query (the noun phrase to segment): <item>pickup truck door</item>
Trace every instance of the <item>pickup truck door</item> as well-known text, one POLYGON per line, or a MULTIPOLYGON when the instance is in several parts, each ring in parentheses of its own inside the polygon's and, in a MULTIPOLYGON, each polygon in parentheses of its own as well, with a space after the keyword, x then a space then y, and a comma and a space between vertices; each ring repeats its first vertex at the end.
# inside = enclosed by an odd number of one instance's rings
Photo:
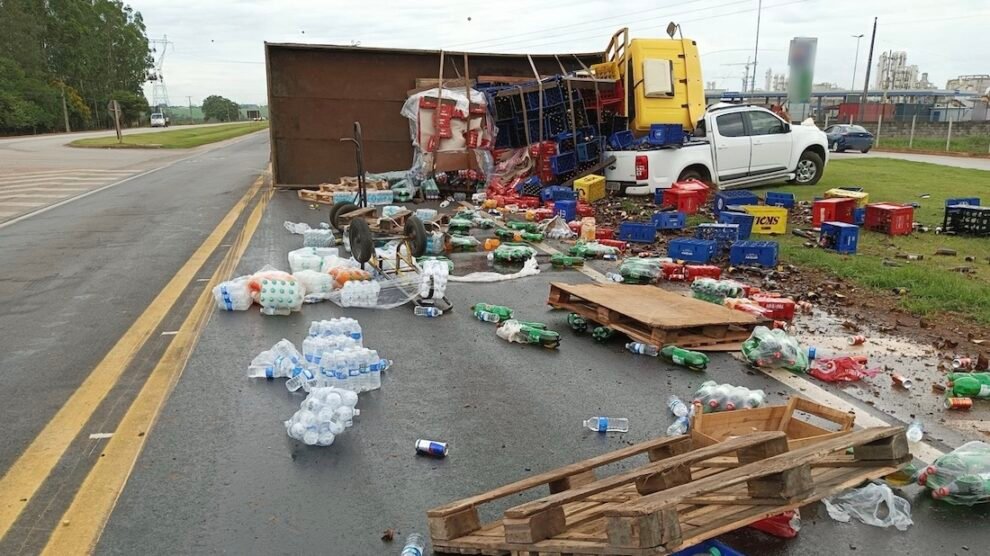
POLYGON ((782 171, 792 168, 791 153, 792 136, 788 124, 772 114, 760 111, 752 111, 746 113, 749 122, 752 150, 750 166, 750 174, 755 175, 782 171))
POLYGON ((714 133, 713 140, 715 148, 715 164, 716 172, 720 181, 738 178, 746 176, 750 170, 751 148, 751 139, 747 133, 744 115, 741 111, 717 115, 714 119, 714 133))

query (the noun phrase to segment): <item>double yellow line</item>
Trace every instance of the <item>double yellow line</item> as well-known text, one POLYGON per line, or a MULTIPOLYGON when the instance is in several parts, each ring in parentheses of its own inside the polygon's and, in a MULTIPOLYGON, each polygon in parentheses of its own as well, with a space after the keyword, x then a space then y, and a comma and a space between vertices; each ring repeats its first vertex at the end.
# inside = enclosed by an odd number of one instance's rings
MULTIPOLYGON (((124 417, 84 482, 50 538, 45 550, 49 554, 84 554, 92 550, 143 446, 147 433, 185 366, 202 328, 208 320, 213 306, 211 290, 215 284, 229 276, 245 250, 262 216, 272 191, 265 190, 231 247, 124 417)), ((124 371, 174 306, 183 292, 220 244, 262 187, 263 179, 259 178, 236 204, 66 402, 0 480, 0 539, 5 536, 101 403, 110 392, 124 371)))

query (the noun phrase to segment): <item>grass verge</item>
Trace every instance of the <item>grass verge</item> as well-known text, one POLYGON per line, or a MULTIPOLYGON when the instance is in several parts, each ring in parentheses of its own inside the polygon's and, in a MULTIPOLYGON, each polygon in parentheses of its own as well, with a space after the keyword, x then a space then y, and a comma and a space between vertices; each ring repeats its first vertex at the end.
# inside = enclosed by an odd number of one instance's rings
MULTIPOLYGON (((916 150, 920 152, 931 153, 946 152, 945 146, 946 138, 929 138, 915 137, 909 148, 909 138, 898 137, 894 138, 881 137, 880 143, 876 148, 881 149, 916 150)), ((958 136, 951 139, 949 153, 965 153, 985 156, 990 155, 990 136, 958 136)))
POLYGON ((96 148, 190 148, 232 138, 268 128, 268 121, 227 124, 219 124, 207 126, 183 129, 179 128, 166 131, 146 133, 132 133, 123 135, 123 143, 118 143, 116 136, 81 139, 71 142, 69 146, 96 148))
POLYGON ((959 313, 983 325, 990 325, 990 238, 936 235, 933 230, 942 223, 945 199, 951 197, 980 197, 985 205, 990 204, 990 172, 899 160, 872 158, 869 159, 832 161, 828 166, 821 182, 814 186, 773 186, 753 188, 757 191, 786 191, 794 193, 797 199, 809 201, 834 187, 861 186, 870 194, 870 202, 920 203, 914 214, 915 221, 930 226, 931 232, 897 237, 861 230, 857 255, 843 256, 830 251, 804 247, 806 240, 792 235, 780 236, 781 261, 826 271, 876 290, 878 295, 892 295, 891 288, 908 288, 910 292, 900 298, 899 303, 904 309, 920 315, 936 315, 941 312, 959 313), (924 260, 911 262, 895 258, 898 253, 923 254, 924 260), (957 250, 957 257, 934 256, 936 249, 942 247, 957 250), (962 266, 974 267, 974 273, 963 274, 949 269, 962 266), (884 266, 884 259, 895 261, 902 266, 884 266), (964 262, 966 255, 976 257, 976 262, 964 262))

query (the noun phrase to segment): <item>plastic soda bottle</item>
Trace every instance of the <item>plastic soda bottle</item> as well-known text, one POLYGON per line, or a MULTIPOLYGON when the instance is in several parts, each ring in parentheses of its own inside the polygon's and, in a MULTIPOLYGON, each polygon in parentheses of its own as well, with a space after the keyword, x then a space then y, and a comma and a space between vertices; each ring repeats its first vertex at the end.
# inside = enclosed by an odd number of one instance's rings
POLYGON ((667 406, 675 417, 682 417, 688 415, 689 411, 688 407, 675 395, 668 396, 667 406))
POLYGON ((990 398, 990 384, 986 384, 977 378, 963 375, 954 375, 950 383, 952 390, 952 395, 958 397, 990 398))
POLYGON ((912 443, 916 443, 921 441, 924 433, 923 428, 921 422, 916 420, 917 421, 912 422, 907 429, 906 434, 907 440, 912 443))
POLYGON ((414 309, 414 314, 417 316, 422 316, 432 318, 440 317, 443 313, 443 311, 437 307, 429 306, 416 306, 414 309))
MULTIPOLYGON (((474 313, 481 311, 495 314, 502 320, 506 320, 511 319, 513 315, 513 310, 507 307, 483 303, 477 303, 469 309, 474 313)), ((495 323, 499 321, 491 321, 495 323)))
POLYGON ((625 345, 626 349, 633 353, 650 356, 656 356, 659 354, 659 350, 654 346, 640 342, 630 342, 625 345))
POLYGON ((685 415, 679 417, 670 425, 666 431, 666 436, 676 436, 686 434, 690 427, 690 421, 689 416, 685 415))
POLYGON ((709 362, 709 357, 702 353, 688 350, 671 345, 663 347, 660 351, 660 356, 665 360, 671 363, 689 368, 693 370, 704 370, 707 366, 709 362))
POLYGON ((569 325, 572 329, 577 332, 586 332, 588 325, 586 319, 577 313, 568 313, 567 321, 569 325))
POLYGON ((582 424, 590 430, 597 432, 628 432, 629 426, 627 418, 614 418, 597 416, 586 419, 582 424))
POLYGON ((413 533, 408 536, 404 547, 400 555, 401 556, 422 556, 425 549, 425 540, 423 536, 417 533, 413 533))
POLYGON ((553 267, 562 268, 567 268, 584 265, 584 257, 571 256, 558 253, 551 256, 550 262, 553 267))

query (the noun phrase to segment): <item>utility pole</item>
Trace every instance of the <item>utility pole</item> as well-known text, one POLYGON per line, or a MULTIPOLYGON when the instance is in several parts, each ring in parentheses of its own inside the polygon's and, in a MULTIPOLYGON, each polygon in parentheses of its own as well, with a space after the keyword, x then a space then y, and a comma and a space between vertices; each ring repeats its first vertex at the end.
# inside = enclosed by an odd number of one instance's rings
POLYGON ((189 110, 190 124, 194 123, 193 118, 192 106, 191 101, 191 96, 187 96, 189 110))
POLYGON ((65 84, 63 81, 61 84, 61 99, 63 111, 65 131, 67 133, 71 132, 68 114, 67 109, 67 105, 65 95, 65 84))
POLYGON ((877 26, 877 16, 874 20, 873 28, 866 69, 866 73, 863 96, 860 103, 858 113, 858 121, 862 124, 865 105, 867 101, 872 62, 872 58, 874 50, 877 26))
POLYGON ((762 6, 762 0, 758 0, 758 11, 755 46, 754 48, 753 69, 751 91, 755 91, 755 86, 757 71, 758 52, 762 6))
POLYGON ((851 37, 857 38, 856 49, 856 53, 854 57, 854 64, 852 80, 850 91, 854 90, 856 85, 855 85, 857 69, 858 61, 858 53, 860 45, 861 38, 864 37, 864 34, 851 35, 851 37))

